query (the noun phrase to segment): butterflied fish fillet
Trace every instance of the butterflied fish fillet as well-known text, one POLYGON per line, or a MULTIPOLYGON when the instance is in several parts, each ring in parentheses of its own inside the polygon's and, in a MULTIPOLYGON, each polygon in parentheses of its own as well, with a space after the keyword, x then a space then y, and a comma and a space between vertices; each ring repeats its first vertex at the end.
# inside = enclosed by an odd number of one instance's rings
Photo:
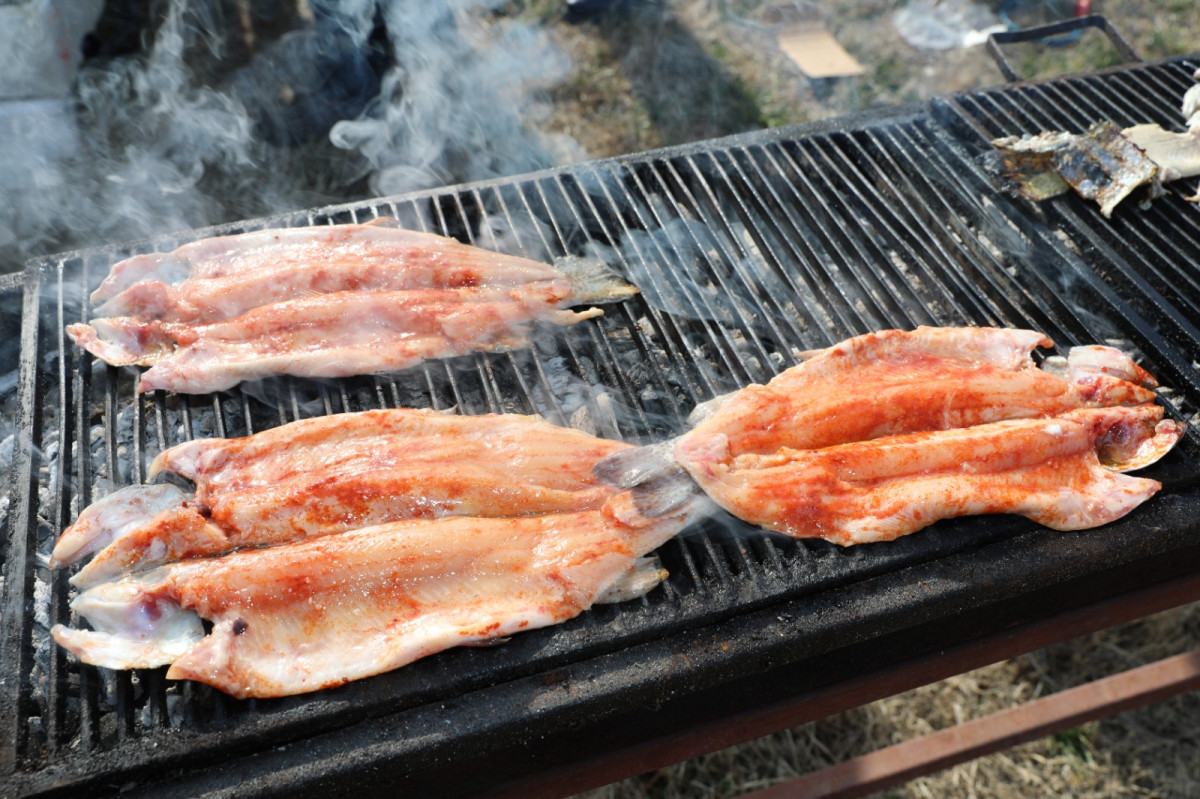
POLYGON ((196 322, 231 319, 260 306, 314 294, 372 290, 457 289, 515 286, 570 278, 573 283, 572 304, 617 299, 635 291, 599 265, 577 259, 560 259, 559 267, 463 244, 451 238, 402 229, 392 219, 382 218, 370 223, 276 229, 206 239, 183 245, 172 252, 139 255, 117 263, 91 298, 101 316, 132 316, 145 320, 196 322))
POLYGON ((151 465, 150 477, 169 471, 195 482, 194 498, 171 486, 134 486, 109 495, 86 509, 62 534, 52 553, 51 567, 70 565, 97 551, 95 557, 71 581, 80 588, 121 573, 179 559, 225 552, 237 547, 270 545, 404 519, 455 516, 503 517, 561 513, 598 508, 614 493, 591 473, 596 462, 630 446, 551 424, 535 416, 505 415, 462 416, 426 410, 394 409, 332 415, 296 422, 239 439, 196 439, 160 453, 151 465))
POLYGON ((1124 475, 1119 470, 1146 466, 1171 449, 1181 434, 1183 426, 1165 419, 1159 406, 1078 409, 1050 418, 1008 420, 965 428, 891 436, 818 449, 799 450, 785 447, 771 454, 731 455, 726 440, 717 435, 689 452, 688 470, 714 501, 743 520, 796 537, 819 537, 843 545, 895 539, 945 518, 984 513, 1015 513, 1060 531, 1086 529, 1120 518, 1159 490, 1158 481, 1124 475))
MULTIPOLYGON (((1040 332, 1013 329, 920 327, 913 331, 882 331, 852 338, 821 351, 763 385, 751 385, 699 408, 693 416, 694 428, 676 440, 616 454, 597 466, 601 479, 623 487, 651 483, 682 465, 693 471, 693 449, 707 449, 710 438, 722 437, 732 455, 772 453, 782 448, 813 449, 901 433, 955 428, 1007 419, 1046 416, 1086 406, 1133 405, 1154 401, 1154 379, 1120 351, 1107 347, 1076 347, 1066 359, 1048 360, 1047 368, 1037 369, 1030 356, 1032 349, 1053 343, 1040 332)), ((643 500, 655 489, 667 488, 662 501, 686 498, 686 484, 673 480, 642 491, 643 500)))
POLYGON ((451 239, 377 224, 273 230, 202 240, 168 253, 136 256, 116 264, 91 299, 101 305, 101 318, 66 327, 74 342, 109 364, 153 366, 140 381, 139 390, 167 389, 192 393, 222 390, 245 380, 283 374, 311 377, 336 377, 401 370, 428 359, 527 346, 534 323, 569 325, 604 313, 595 306, 572 312, 570 306, 623 299, 638 291, 598 262, 575 257, 559 258, 554 266, 465 245, 451 239))
POLYGON ((197 393, 224 390, 244 381, 282 374, 328 378, 402 370, 428 359, 446 358, 478 351, 500 351, 528 345, 533 323, 545 322, 568 326, 602 313, 596 308, 578 312, 559 308, 570 288, 567 280, 502 289, 337 292, 301 298, 259 307, 231 320, 197 325, 144 321, 128 317, 96 320, 92 325, 72 324, 66 330, 76 343, 112 365, 154 365, 140 377, 139 391, 161 389, 197 393))
POLYGON ((171 664, 167 678, 201 680, 237 697, 274 697, 317 690, 383 672, 451 647, 488 641, 573 618, 596 602, 628 599, 648 591, 666 574, 646 555, 677 533, 689 520, 688 510, 654 520, 641 516, 622 493, 599 509, 518 519, 455 518, 398 522, 289 545, 237 552, 218 558, 179 562, 83 591, 71 605, 94 629, 52 628, 54 639, 86 663, 112 668, 137 668, 171 664), (213 622, 206 636, 200 619, 213 622))

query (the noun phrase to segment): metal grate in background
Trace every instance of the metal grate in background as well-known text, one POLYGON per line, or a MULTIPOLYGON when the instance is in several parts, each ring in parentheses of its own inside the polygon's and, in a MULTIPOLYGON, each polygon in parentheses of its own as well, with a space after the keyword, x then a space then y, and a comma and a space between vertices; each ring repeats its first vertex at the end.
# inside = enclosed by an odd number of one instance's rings
MULTIPOLYGON (((1140 209, 1137 194, 1126 200, 1107 221, 1091 205, 1072 194, 1037 205, 1046 225, 1078 249, 1081 257, 1096 274, 1186 352, 1192 362, 1200 360, 1196 344, 1200 339, 1200 219, 1197 206, 1183 198, 1198 191, 1191 179, 1166 185, 1167 195, 1140 209)), ((988 90, 939 101, 934 111, 965 137, 969 145, 981 151, 992 138, 1054 130, 1081 133, 1097 121, 1108 120, 1121 127, 1154 122, 1174 131, 1182 128, 1180 105, 1184 92, 1196 83, 1193 76, 1200 59, 1186 58, 1161 66, 1126 69, 1023 86, 988 90)))
MULTIPOLYGON (((381 676, 316 694, 277 700, 233 700, 205 685, 167 682, 161 669, 121 673, 81 666, 48 639, 49 624, 71 621, 67 575, 46 570, 45 559, 59 531, 86 505, 117 487, 142 480, 155 453, 196 436, 239 436, 314 415, 396 406, 536 414, 602 435, 646 442, 676 434, 694 404, 752 382, 762 382, 798 361, 798 353, 879 328, 967 324, 1033 327, 1048 333, 1060 347, 1105 340, 1132 351, 1164 384, 1169 414, 1191 420, 1200 408, 1199 335, 1192 322, 1200 212, 1164 197, 1144 223, 1130 205, 1109 226, 1095 209, 1066 198, 1049 204, 1044 225, 1028 204, 1005 197, 978 163, 980 136, 1019 132, 1063 119, 1086 126, 1085 113, 1121 110, 1129 120, 1166 122, 1193 64, 1183 61, 1048 84, 979 93, 941 102, 933 115, 911 109, 751 135, 492 182, 333 208, 33 262, 26 273, 18 436, 6 536, 0 631, 0 768, 24 793, 145 785, 377 719, 389 718, 772 606, 1010 540, 1047 541, 1054 536, 1020 519, 997 517, 949 521, 888 545, 847 549, 772 535, 722 515, 668 543, 659 553, 672 576, 662 588, 635 602, 598 608, 564 625, 519 635, 500 648, 451 650, 381 676), (169 249, 192 238, 268 226, 363 222, 382 215, 474 244, 545 259, 570 253, 603 257, 642 289, 641 295, 569 330, 547 330, 526 350, 433 362, 397 375, 329 381, 275 379, 208 396, 136 395, 132 373, 96 363, 65 339, 64 325, 86 318, 84 298, 116 260, 133 252, 169 249), (1151 243, 1120 245, 1125 230, 1151 243)), ((1200 437, 1194 424, 1179 449, 1150 472, 1173 490, 1189 489, 1200 475, 1200 437)), ((1132 556, 1114 539, 1113 563, 1132 556)), ((1155 515, 1156 499, 1137 513, 1155 515)))

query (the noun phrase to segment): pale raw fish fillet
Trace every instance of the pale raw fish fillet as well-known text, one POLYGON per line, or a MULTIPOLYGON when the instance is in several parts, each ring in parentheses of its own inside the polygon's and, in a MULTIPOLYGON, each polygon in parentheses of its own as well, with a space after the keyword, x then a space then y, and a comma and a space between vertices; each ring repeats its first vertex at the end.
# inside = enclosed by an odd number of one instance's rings
POLYGON ((772 454, 731 455, 726 438, 717 434, 689 450, 685 465, 710 498, 742 520, 796 537, 818 537, 843 545, 888 540, 914 532, 938 520, 971 514, 1015 513, 1060 531, 1086 529, 1120 518, 1159 490, 1159 482, 1120 474, 1117 470, 1146 466, 1170 450, 1182 433, 1182 425, 1163 419, 1162 407, 1146 406, 1076 409, 1051 418, 1008 420, 964 428, 898 435, 816 449, 781 448, 772 454))
POLYGON ((690 509, 653 519, 639 515, 626 494, 618 494, 600 509, 516 519, 455 518, 397 522, 288 545, 236 552, 223 557, 179 562, 84 590, 71 604, 94 630, 53 627, 54 639, 86 663, 111 668, 135 668, 171 664, 167 678, 201 680, 237 697, 272 697, 308 692, 391 670, 450 647, 489 641, 573 618, 596 602, 628 599, 652 589, 666 574, 646 555, 672 537, 689 521, 690 509), (213 622, 206 636, 200 619, 213 622))
POLYGON ((153 366, 142 376, 139 391, 163 389, 194 393, 224 390, 242 381, 284 374, 308 377, 337 377, 402 370, 429 359, 528 346, 535 323, 568 326, 604 313, 596 307, 568 311, 571 306, 624 299, 638 291, 598 262, 575 257, 558 258, 555 266, 465 245, 449 238, 403 230, 382 219, 370 224, 280 229, 203 240, 182 246, 173 252, 137 256, 118 263, 91 298, 101 303, 100 318, 66 327, 74 343, 111 365, 153 366))
POLYGON ((224 390, 244 381, 285 374, 306 377, 330 378, 403 370, 429 359, 446 358, 481 351, 500 351, 526 346, 535 321, 567 326, 602 314, 598 308, 578 312, 559 308, 570 286, 566 280, 503 289, 338 292, 306 297, 259 307, 231 320, 198 325, 144 321, 126 317, 98 320, 91 325, 72 324, 66 330, 77 344, 113 365, 154 365, 140 377, 139 391, 166 389, 190 394, 224 390))
MULTIPOLYGON (((103 316, 133 316, 146 320, 196 322, 229 319, 257 307, 309 295, 350 291, 509 287, 569 277, 561 269, 526 258, 469 246, 448 237, 402 229, 392 219, 382 218, 371 223, 273 229, 206 239, 183 245, 172 252, 138 255, 116 264, 91 298, 103 316)), ((586 288, 575 295, 577 303, 615 298, 586 288)), ((633 292, 630 286, 621 287, 611 276, 606 290, 623 297, 633 292)))
POLYGON ((601 478, 617 486, 628 487, 662 477, 681 464, 692 471, 690 450, 706 447, 709 439, 721 435, 732 454, 771 453, 783 448, 812 449, 901 433, 957 428, 1006 419, 1047 416, 1082 407, 1138 404, 1154 401, 1154 379, 1119 350, 1108 347, 1076 347, 1064 362, 1052 361, 1047 369, 1038 369, 1029 355, 1035 347, 1053 344, 1042 333, 1026 330, 963 327, 953 328, 920 327, 913 331, 886 330, 852 338, 816 353, 806 361, 781 373, 765 385, 751 385, 697 409, 694 428, 674 441, 617 454, 597 467, 601 478))
POLYGON ((169 486, 133 486, 108 496, 86 509, 62 534, 52 554, 51 566, 70 565, 99 550, 93 560, 71 579, 80 588, 121 573, 179 559, 222 553, 237 547, 270 545, 404 519, 455 516, 503 517, 561 513, 598 508, 615 492, 592 475, 595 463, 630 446, 551 424, 537 417, 512 414, 463 416, 427 410, 394 409, 332 415, 299 421, 238 439, 197 439, 161 452, 151 464, 150 477, 169 471, 195 482, 194 499, 169 486))

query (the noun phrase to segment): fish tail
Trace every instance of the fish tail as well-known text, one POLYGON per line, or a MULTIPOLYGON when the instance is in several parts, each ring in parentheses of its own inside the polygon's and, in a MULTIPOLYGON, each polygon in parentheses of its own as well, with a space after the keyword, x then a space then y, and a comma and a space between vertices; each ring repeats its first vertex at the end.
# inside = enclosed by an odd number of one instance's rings
POLYGON ((555 259, 554 266, 571 280, 572 288, 568 301, 574 304, 593 302, 615 302, 637 294, 639 290, 620 276, 602 261, 575 256, 565 256, 555 259))
POLYGON ((657 517, 685 510, 690 515, 703 512, 700 508, 693 509, 685 507, 690 503, 706 497, 702 489, 686 472, 680 470, 638 484, 631 489, 633 503, 642 514, 648 517, 657 517))
POLYGON ((593 474, 604 484, 624 489, 629 489, 642 483, 675 473, 681 473, 682 469, 675 461, 672 455, 675 444, 674 439, 651 445, 622 450, 597 462, 593 468, 593 474))
POLYGON ((649 555, 636 559, 628 572, 620 575, 592 600, 596 604, 609 604, 623 602, 638 598, 650 592, 669 576, 668 571, 663 568, 657 557, 649 555))

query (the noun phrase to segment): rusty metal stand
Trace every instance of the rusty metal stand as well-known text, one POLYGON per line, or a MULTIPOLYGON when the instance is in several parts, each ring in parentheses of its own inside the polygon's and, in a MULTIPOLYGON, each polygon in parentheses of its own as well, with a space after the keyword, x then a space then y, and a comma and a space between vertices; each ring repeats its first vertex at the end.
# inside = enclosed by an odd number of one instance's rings
MULTIPOLYGON (((593 759, 582 758, 568 767, 544 771, 536 779, 493 792, 496 796, 523 799, 566 796, 831 715, 984 666, 1200 600, 1200 574, 1194 573, 1048 617, 1019 624, 997 633, 894 664, 870 674, 811 691, 802 692, 776 704, 758 707, 593 759)), ((1099 687, 1084 686, 1049 697, 1031 711, 1035 726, 1021 735, 1019 709, 1006 721, 1011 727, 992 748, 982 747, 981 740, 963 737, 962 725, 946 731, 931 743, 921 738, 896 755, 895 746, 804 777, 808 784, 786 783, 755 795, 759 799, 811 796, 860 796, 1050 732, 1161 699, 1200 686, 1200 654, 1192 653, 1097 682, 1099 687), (927 761, 922 771, 905 769, 904 758, 918 755, 927 761), (863 784, 856 790, 846 775, 861 775, 863 784), (895 765, 890 776, 880 763, 885 760, 895 765), (1053 718, 1063 721, 1063 727, 1044 726, 1053 718), (1134 692, 1123 698, 1119 695, 1122 686, 1134 692), (1136 686, 1149 678, 1157 684, 1136 686), (1085 709, 1095 701, 1094 716, 1085 709), (818 782, 833 778, 843 782, 818 782)), ((977 726, 994 726, 996 717, 990 717, 977 726)))
POLYGON ((1082 724, 1159 701, 1200 688, 1200 649, 1113 675, 909 741, 891 746, 762 790, 743 795, 747 799, 849 799, 880 791, 958 764, 1082 724))

